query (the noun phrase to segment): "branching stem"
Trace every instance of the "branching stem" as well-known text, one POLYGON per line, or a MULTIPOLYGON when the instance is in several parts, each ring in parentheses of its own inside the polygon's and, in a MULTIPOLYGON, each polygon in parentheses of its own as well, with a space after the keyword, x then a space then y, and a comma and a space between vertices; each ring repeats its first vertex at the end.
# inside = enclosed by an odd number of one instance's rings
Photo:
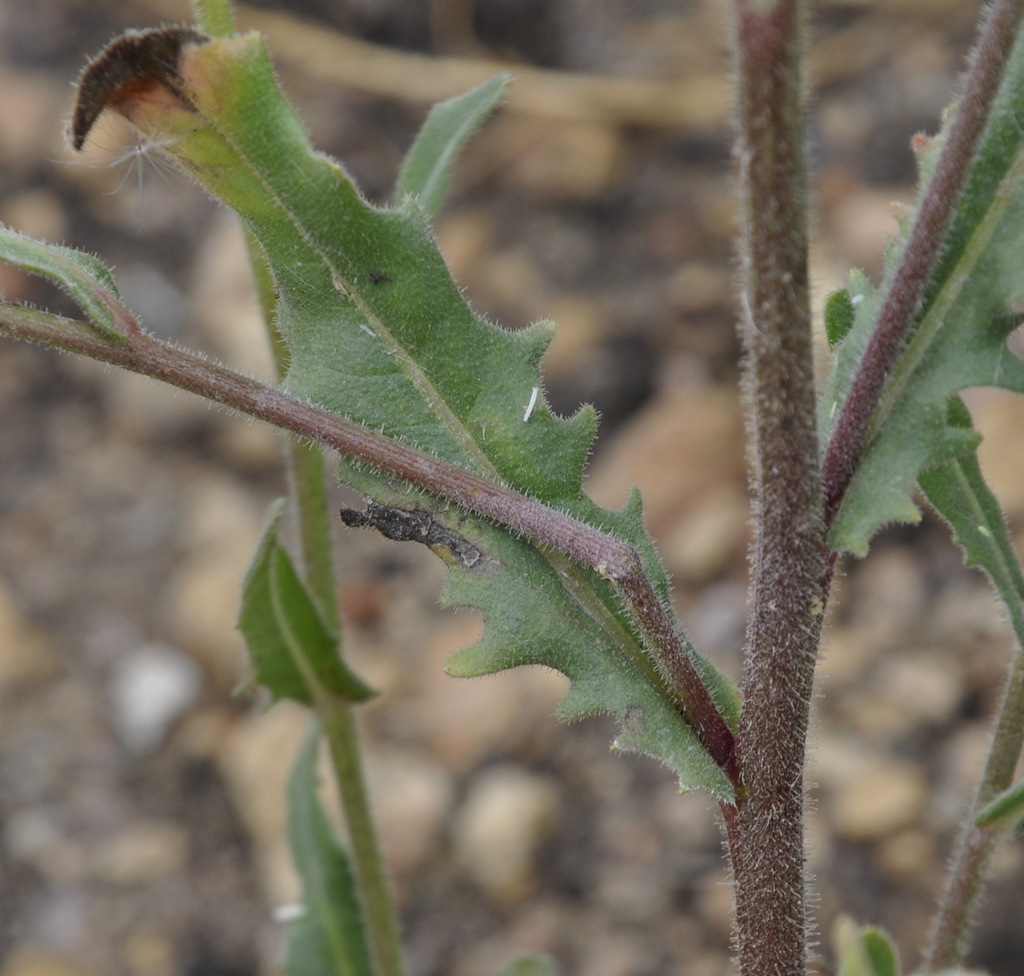
POLYGON ((1020 24, 1024 2, 1020 0, 994 0, 982 30, 965 86, 899 263, 886 292, 886 296, 875 327, 837 420, 822 463, 826 518, 830 523, 839 509, 863 450, 864 442, 890 372, 913 326, 927 283, 940 256, 942 245, 968 176, 974 155, 1004 74, 1020 24))
POLYGON ((431 455, 374 432, 283 391, 162 342, 134 327, 123 342, 108 340, 87 324, 0 302, 0 333, 86 356, 155 378, 222 404, 329 447, 426 490, 559 551, 596 570, 618 588, 641 633, 674 686, 672 690, 687 719, 718 764, 729 771, 734 737, 699 675, 669 609, 662 602, 645 574, 641 560, 634 547, 529 497, 431 455))

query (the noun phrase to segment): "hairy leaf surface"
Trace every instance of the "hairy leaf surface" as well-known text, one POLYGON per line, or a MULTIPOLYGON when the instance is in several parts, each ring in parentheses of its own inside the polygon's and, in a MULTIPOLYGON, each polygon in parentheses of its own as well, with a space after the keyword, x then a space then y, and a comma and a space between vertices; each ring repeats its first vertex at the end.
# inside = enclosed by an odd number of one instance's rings
MULTIPOLYGON (((1020 322, 1024 303, 1024 125, 1024 47, 1019 39, 1002 89, 982 139, 978 157, 910 337, 890 375, 866 442, 861 460, 835 521, 829 541, 837 549, 864 555, 875 530, 892 522, 917 522, 921 516, 911 493, 922 471, 973 452, 978 439, 973 430, 947 422, 947 403, 963 388, 986 385, 1024 392, 1024 363, 1007 349, 1006 338, 1020 322)), ((878 314, 882 298, 862 273, 853 273, 842 308, 854 308, 854 322, 839 347, 834 370, 821 405, 820 430, 825 444, 878 314)), ((887 251, 887 277, 894 271, 907 240, 902 234, 887 251)), ((941 135, 922 160, 922 184, 924 188, 941 135)), ((845 327, 832 323, 831 334, 840 335, 845 327)))
POLYGON ((414 196, 426 214, 435 218, 440 207, 458 153, 500 101, 511 77, 503 72, 464 94, 433 107, 404 161, 397 180, 396 195, 400 200, 406 194, 414 196))
POLYGON ((108 338, 121 342, 125 337, 118 323, 118 313, 123 311, 114 279, 105 265, 88 253, 37 240, 0 224, 0 261, 50 280, 67 292, 81 307, 93 325, 108 338))
MULTIPOLYGON (((255 35, 183 46, 174 85, 117 105, 144 132, 158 131, 168 152, 215 195, 238 211, 264 249, 278 290, 278 327, 290 350, 286 388, 328 409, 553 506, 635 545, 666 606, 669 600, 667 580, 644 529, 638 497, 617 513, 594 506, 581 489, 583 468, 597 422, 589 406, 568 420, 554 416, 544 401, 538 364, 554 333, 549 322, 512 334, 475 316, 447 271, 422 207, 408 194, 396 209, 377 208, 362 198, 337 162, 311 149, 300 124, 278 89, 261 40, 255 35)), ((625 727, 618 744, 656 756, 671 766, 685 789, 704 787, 728 799, 732 787, 684 721, 614 592, 598 575, 418 493, 410 493, 374 472, 343 463, 342 478, 382 504, 427 510, 420 518, 452 570, 444 597, 451 603, 482 608, 488 625, 482 642, 451 661, 452 673, 481 675, 528 662, 558 668, 575 682, 560 711, 567 718, 604 710, 617 715, 625 727), (475 562, 460 557, 458 535, 481 555, 475 562)), ((732 685, 703 661, 696 661, 723 713, 734 722, 738 707, 732 685)), ((416 171, 435 170, 424 156, 416 171)), ((479 104, 464 104, 479 115, 479 104)))

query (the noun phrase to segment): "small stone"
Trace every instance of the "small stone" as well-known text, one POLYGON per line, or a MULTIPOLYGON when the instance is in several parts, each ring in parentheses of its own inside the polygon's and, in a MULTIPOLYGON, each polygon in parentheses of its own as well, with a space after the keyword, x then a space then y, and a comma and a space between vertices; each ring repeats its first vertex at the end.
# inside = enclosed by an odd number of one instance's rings
POLYGON ((180 540, 188 553, 168 588, 168 601, 172 610, 178 643, 199 660, 210 680, 218 686, 233 690, 242 674, 245 655, 242 639, 235 626, 241 582, 257 548, 262 533, 263 515, 241 488, 225 479, 221 481, 207 477, 193 487, 193 496, 184 502, 188 517, 180 540))
POLYGON ((87 976, 87 970, 81 968, 71 959, 56 953, 30 947, 26 947, 14 952, 6 961, 0 971, 0 976, 87 976))
POLYGON ((674 574, 695 582, 708 580, 727 570, 734 557, 747 537, 750 507, 746 491, 739 484, 732 486, 725 486, 719 491, 708 495, 677 523, 668 536, 663 547, 664 556, 674 574))
POLYGON ((151 644, 142 647, 118 662, 111 677, 109 693, 112 706, 111 721, 120 739, 129 751, 141 755, 151 751, 163 741, 172 726, 196 699, 201 687, 201 675, 195 663, 177 651, 165 645, 151 644))
MULTIPOLYGON (((4 112, 0 114, 0 158, 9 171, 27 173, 42 160, 51 158, 62 150, 55 143, 62 141, 56 132, 54 122, 61 110, 58 106, 67 96, 46 74, 9 69, 10 59, 4 59, 8 63, 0 69, 0 88, 4 93, 4 112)), ((28 181, 22 175, 22 182, 28 181)))
POLYGON ((935 837, 926 830, 911 827, 886 838, 879 846, 877 858, 879 866, 886 876, 896 884, 928 889, 932 883, 936 886, 940 883, 943 859, 936 850, 935 837))
POLYGON ((856 689, 839 703, 840 708, 866 737, 885 743, 892 742, 923 727, 934 727, 953 720, 965 692, 963 675, 955 660, 949 658, 939 649, 930 650, 882 659, 867 686, 856 689))
POLYGON ((622 170, 622 144, 618 127, 592 122, 541 122, 533 118, 505 116, 500 126, 495 126, 482 149, 500 145, 509 181, 540 197, 559 200, 588 200, 611 189, 622 170), (531 151, 510 158, 504 148, 508 144, 530 144, 531 151))
POLYGON ((1017 521, 1024 517, 1024 480, 1020 476, 1020 434, 1024 420, 1024 404, 1020 396, 1004 390, 979 389, 970 391, 968 402, 977 428, 982 433, 983 439, 978 451, 978 458, 986 479, 1010 518, 1017 521))
POLYGON ((310 720, 308 710, 289 702, 279 702, 267 712, 252 715, 236 724, 217 746, 216 758, 237 808, 243 817, 256 851, 269 900, 273 903, 287 903, 298 899, 300 886, 287 840, 286 801, 286 785, 310 720))
POLYGON ((684 264, 675 272, 669 282, 670 296, 676 307, 682 312, 689 315, 711 311, 729 303, 731 299, 731 279, 727 270, 721 265, 714 265, 700 261, 692 261, 684 264))
POLYGON ((134 976, 172 976, 181 969, 176 963, 175 954, 175 945, 170 934, 166 932, 149 930, 136 932, 129 936, 125 943, 123 955, 128 971, 134 976))
POLYGON ((928 800, 928 784, 920 768, 910 763, 891 758, 876 758, 867 760, 837 784, 829 802, 834 826, 838 834, 849 840, 867 842, 878 840, 897 830, 919 822, 928 800))
POLYGON ((496 901, 503 903, 518 901, 529 893, 534 881, 536 855, 540 845, 554 822, 560 805, 557 787, 547 778, 513 767, 502 766, 487 770, 474 781, 454 827, 454 839, 457 860, 477 884, 496 901))
POLYGON ((69 837, 64 825, 55 811, 40 804, 31 804, 7 813, 3 829, 3 844, 13 862, 28 866, 57 887, 71 888, 85 873, 82 847, 69 837))
POLYGON ((554 711, 568 689, 568 679, 552 669, 539 667, 521 667, 476 681, 452 677, 443 671, 444 661, 457 650, 469 646, 479 639, 481 624, 477 615, 459 614, 442 622, 430 639, 420 658, 422 669, 416 676, 416 688, 410 699, 408 713, 416 725, 416 735, 446 767, 457 772, 468 772, 497 750, 519 747, 540 737, 558 734, 554 711))
POLYGON ((53 647, 41 631, 37 628, 21 613, 9 591, 0 584, 0 693, 12 690, 25 683, 42 681, 55 675, 58 665, 53 647))
POLYGON ((441 766, 426 756, 409 751, 390 750, 386 752, 376 751, 367 756, 368 777, 372 793, 372 806, 382 849, 390 870, 399 884, 412 875, 437 848, 437 843, 453 803, 454 787, 451 775, 441 766))
MULTIPOLYGON (((743 445, 743 420, 734 389, 724 387, 690 388, 659 397, 619 430, 592 465, 587 482, 587 493, 601 506, 617 508, 627 500, 631 487, 638 486, 643 494, 645 520, 655 539, 674 539, 680 526, 686 526, 724 492, 729 499, 744 491, 747 479, 743 445), (665 471, 672 471, 672 477, 666 478, 665 471)), ((718 531, 727 534, 736 546, 747 521, 747 506, 729 502, 726 518, 721 520, 718 531)))
POLYGON ((7 225, 18 228, 20 232, 45 240, 56 241, 66 239, 69 234, 66 213, 55 193, 50 190, 32 189, 8 197, 4 202, 0 216, 7 225))
MULTIPOLYGON (((195 274, 191 300, 195 310, 195 317, 224 361, 237 370, 269 381, 276 375, 264 321, 253 291, 252 270, 241 224, 232 213, 223 212, 215 220, 195 260, 195 274)), ((270 443, 275 443, 275 437, 267 425, 259 425, 270 443)))
POLYGON ((152 820, 132 824, 112 839, 97 846, 93 851, 90 860, 91 873, 99 880, 121 885, 148 884, 182 870, 187 862, 189 846, 188 834, 182 826, 171 822, 152 820))

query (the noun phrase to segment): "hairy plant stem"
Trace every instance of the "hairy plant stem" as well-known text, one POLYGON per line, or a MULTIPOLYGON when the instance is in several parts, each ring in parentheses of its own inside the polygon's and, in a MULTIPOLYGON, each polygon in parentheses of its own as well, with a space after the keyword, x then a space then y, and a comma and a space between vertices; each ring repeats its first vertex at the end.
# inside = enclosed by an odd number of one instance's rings
MULTIPOLYGON (((961 97, 921 203, 905 249, 891 280, 873 333, 836 422, 821 466, 827 518, 830 523, 839 509, 865 445, 892 368, 912 330, 922 297, 941 254, 942 243, 952 220, 1024 16, 1023 0, 995 0, 988 10, 961 97)), ((924 972, 934 973, 960 965, 966 950, 968 936, 982 897, 987 867, 1003 833, 973 825, 974 815, 1011 783, 1024 738, 1024 654, 1017 647, 983 776, 953 864, 945 894, 934 922, 924 972)), ((1024 621, 1015 620, 1015 633, 1021 634, 1024 621)))
POLYGON ((155 378, 329 447, 479 514, 591 567, 616 586, 667 677, 675 681, 672 690, 692 727, 717 763, 728 771, 733 750, 733 735, 699 675, 669 609, 661 602, 634 547, 531 498, 431 455, 374 432, 283 391, 161 342, 145 332, 118 307, 118 323, 125 337, 120 341, 110 339, 88 324, 12 304, 0 303, 0 333, 86 356, 155 378))
POLYGON ((405 968, 395 909, 385 865, 381 855, 367 790, 354 713, 351 704, 334 695, 325 696, 315 695, 314 708, 324 734, 335 780, 339 787, 341 802, 363 913, 363 920, 375 966, 376 976, 402 976, 405 968))
POLYGON ((863 451, 864 443, 892 368, 912 328, 928 281, 940 256, 945 235, 952 220, 1020 26, 1024 0, 995 0, 989 9, 962 94, 914 222, 905 250, 889 284, 878 320, 836 422, 822 464, 826 519, 831 523, 840 506, 863 451))
POLYGON ((235 26, 231 0, 191 0, 190 4, 197 27, 206 34, 212 37, 231 37, 235 32, 235 26))
MULTIPOLYGON (((345 824, 367 940, 377 976, 404 976, 405 970, 397 914, 370 804, 353 702, 329 692, 310 674, 314 712, 326 742, 345 824)), ((337 608, 331 544, 332 537, 326 485, 326 472, 323 449, 316 443, 290 438, 285 442, 291 497, 298 528, 298 563, 313 599, 326 622, 342 640, 341 623, 337 608)), ((251 233, 246 232, 246 240, 257 296, 279 380, 287 373, 288 349, 274 324, 276 294, 265 252, 251 233)))
MULTIPOLYGON (((1011 785, 1024 742, 1024 649, 1018 644, 1015 648, 984 772, 971 810, 961 836, 959 848, 952 864, 945 894, 935 918, 923 973, 937 973, 960 965, 967 949, 970 932, 983 896, 988 865, 998 846, 1007 836, 1007 831, 976 826, 974 820, 984 807, 1011 785)), ((1024 612, 1019 605, 1010 609, 1016 634, 1024 632, 1024 612)))
POLYGON ((736 745, 740 787, 736 809, 723 809, 734 881, 738 960, 740 976, 802 976, 806 972, 808 931, 805 902, 803 807, 805 746, 813 677, 829 580, 817 446, 808 273, 808 208, 802 70, 803 5, 797 0, 734 0, 738 113, 737 149, 742 218, 744 376, 757 526, 752 563, 752 599, 744 661, 743 705, 736 745))

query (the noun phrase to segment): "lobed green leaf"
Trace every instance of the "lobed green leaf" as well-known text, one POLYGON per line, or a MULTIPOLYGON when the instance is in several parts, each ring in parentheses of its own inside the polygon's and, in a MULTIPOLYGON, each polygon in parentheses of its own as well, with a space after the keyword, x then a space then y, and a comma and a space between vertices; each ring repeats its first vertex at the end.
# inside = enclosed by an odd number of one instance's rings
MULTIPOLYGON (((892 522, 917 522, 921 516, 911 494, 921 472, 973 453, 979 439, 973 431, 947 420, 947 404, 960 390, 973 386, 996 386, 1024 393, 1024 364, 1006 346, 1007 337, 1019 323, 1024 286, 1024 133, 1019 120, 1024 114, 1024 44, 1018 39, 1003 85, 981 143, 974 167, 916 320, 912 335, 892 370, 856 472, 833 525, 829 543, 835 548, 863 556, 876 529, 892 522)), ((827 443, 838 408, 844 400, 881 305, 881 297, 861 273, 853 273, 847 291, 855 311, 853 324, 838 348, 835 367, 821 404, 820 423, 823 443, 827 443)), ((892 273, 907 241, 901 235, 887 251, 887 275, 892 273)), ((922 177, 926 177, 936 150, 934 146, 922 160, 922 177)))
MULTIPOLYGON (((543 397, 539 363, 554 333, 546 321, 513 334, 474 315, 449 274, 420 205, 408 195, 396 208, 377 208, 362 198, 337 162, 311 149, 299 121, 279 90, 259 36, 183 45, 176 70, 182 87, 117 106, 142 130, 160 132, 166 151, 218 197, 238 211, 265 252, 278 293, 277 326, 289 349, 286 388, 322 407, 547 503, 634 545, 663 600, 669 606, 668 583, 643 524, 638 497, 617 513, 598 508, 581 491, 583 468, 597 424, 594 409, 585 407, 569 420, 553 416, 543 397)), ((483 557, 473 567, 443 544, 433 546, 450 565, 447 602, 483 609, 487 626, 481 643, 451 661, 453 674, 483 674, 526 663, 554 666, 575 682, 560 712, 566 718, 602 711, 617 715, 625 727, 619 746, 649 752, 672 766, 685 790, 700 787, 731 799, 732 787, 684 720, 616 595, 599 576, 533 544, 395 486, 382 475, 343 462, 340 477, 380 503, 427 508, 443 533, 462 534, 483 557)), ((435 194, 447 151, 413 150, 424 162, 406 168, 408 187, 435 194)), ((448 113, 449 145, 497 95, 498 78, 474 100, 448 113)), ((697 662, 723 712, 734 722, 739 707, 734 688, 705 661, 697 662)), ((302 686, 294 674, 283 687, 301 696, 302 686)))

